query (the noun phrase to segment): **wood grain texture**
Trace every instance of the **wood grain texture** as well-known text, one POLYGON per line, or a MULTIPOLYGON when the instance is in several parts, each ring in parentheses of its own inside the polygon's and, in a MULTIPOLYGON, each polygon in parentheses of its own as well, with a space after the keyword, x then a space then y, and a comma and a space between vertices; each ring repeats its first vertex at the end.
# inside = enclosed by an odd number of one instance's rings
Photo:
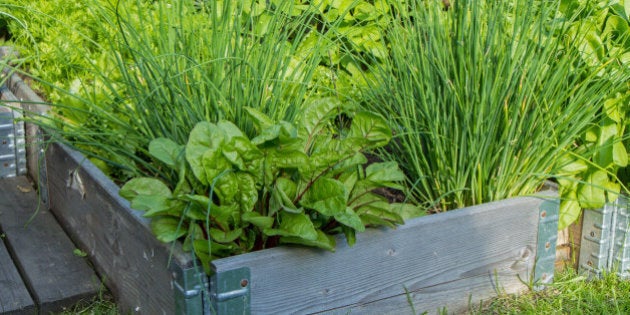
POLYGON ((13 256, 14 261, 41 312, 46 313, 61 310, 65 307, 71 306, 80 300, 96 296, 100 287, 100 281, 85 259, 77 256, 72 251, 76 248, 51 213, 45 209, 37 209, 37 196, 30 183, 24 176, 4 179, 0 183, 0 226, 5 236, 6 243, 13 256))
POLYGON ((172 276, 169 270, 169 257, 171 264, 177 264, 185 268, 193 265, 189 256, 183 253, 180 247, 161 243, 155 239, 148 225, 148 220, 142 217, 140 212, 131 210, 127 201, 117 195, 119 188, 82 155, 59 144, 52 144, 46 153, 47 174, 51 209, 83 250, 87 252, 99 272, 103 275, 105 283, 115 296, 118 304, 124 313, 161 314, 173 314, 175 310, 174 294, 171 282, 172 276))
POLYGON ((438 307, 447 306, 450 312, 467 308, 471 293, 473 301, 495 295, 498 283, 503 292, 516 292, 525 288, 517 278, 528 279, 533 273, 537 238, 538 208, 544 199, 532 197, 522 197, 415 219, 395 230, 371 229, 358 235, 356 245, 350 248, 342 238, 338 238, 337 253, 332 253, 313 249, 281 247, 213 261, 217 272, 246 267, 251 269, 251 314, 317 313, 321 312, 374 314, 410 312, 405 287, 409 292, 416 310, 434 312, 438 307))
POLYGON ((13 314, 36 314, 36 307, 29 293, 2 240, 0 238, 0 314, 4 315, 13 314))

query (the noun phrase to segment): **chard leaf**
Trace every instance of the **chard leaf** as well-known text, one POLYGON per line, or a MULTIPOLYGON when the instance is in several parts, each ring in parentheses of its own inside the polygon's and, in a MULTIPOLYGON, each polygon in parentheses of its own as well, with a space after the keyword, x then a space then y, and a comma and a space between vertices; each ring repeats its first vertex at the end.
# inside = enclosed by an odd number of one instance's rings
POLYGON ((182 247, 184 251, 189 251, 193 250, 193 241, 198 240, 200 240, 204 238, 204 234, 202 229, 200 225, 196 224, 191 224, 188 230, 188 232, 184 241, 183 242, 182 247))
POLYGON ((223 120, 222 120, 216 123, 217 128, 221 130, 225 138, 225 142, 230 142, 234 138, 246 138, 246 137, 240 129, 233 123, 229 121, 223 120))
POLYGON ((280 225, 278 229, 264 229, 264 234, 271 236, 285 236, 294 237, 306 240, 316 241, 318 237, 316 229, 315 229, 311 220, 305 213, 295 213, 281 212, 280 219, 280 225))
POLYGON ((247 173, 237 173, 236 176, 236 181, 238 186, 238 190, 237 194, 238 202, 240 206, 241 212, 249 212, 253 210, 255 205, 258 200, 258 189, 255 178, 251 175, 247 173))
POLYGON ((603 207, 606 202, 606 193, 604 188, 608 181, 608 176, 606 172, 598 169, 589 171, 585 179, 585 183, 578 183, 577 194, 581 208, 594 209, 603 207))
POLYGON ((218 229, 214 228, 210 228, 209 233, 213 241, 220 243, 228 243, 232 242, 237 239, 242 235, 243 231, 243 230, 239 228, 234 230, 225 231, 218 229))
POLYGON ((625 147, 623 142, 619 141, 616 141, 613 145, 612 151, 612 155, 613 161, 616 166, 622 167, 626 167, 628 164, 628 154, 625 147))
POLYGON ((124 198, 131 200, 136 197, 142 195, 171 197, 172 193, 168 186, 161 181, 157 179, 153 178, 142 177, 140 178, 135 178, 130 180, 120 189, 119 194, 124 198))
POLYGON ((345 198, 346 200, 350 200, 350 195, 353 191, 354 187, 358 180, 358 171, 354 172, 348 172, 342 173, 338 179, 339 181, 343 183, 345 190, 345 194, 346 192, 345 198))
MULTIPOLYGON (((217 163, 218 159, 219 148, 222 146, 225 136, 222 130, 212 123, 206 122, 200 122, 191 131, 188 142, 186 146, 186 158, 196 178, 202 183, 208 185, 212 180, 207 178, 206 165, 213 165, 217 163), (212 153, 207 154, 206 152, 211 149, 212 153)), ((223 166, 218 167, 223 169, 223 166)))
POLYGON ((376 163, 369 165, 366 169, 366 179, 379 186, 383 187, 387 187, 395 189, 402 190, 403 186, 395 182, 401 182, 405 180, 405 175, 399 168, 397 163, 392 161, 393 162, 388 162, 376 163))
POLYGON ((223 156, 233 165, 236 166, 239 170, 252 172, 252 173, 260 171, 261 164, 260 162, 263 158, 263 153, 248 139, 244 137, 235 137, 221 148, 223 156))
POLYGON ((276 150, 270 150, 267 159, 269 164, 273 164, 277 168, 287 168, 302 169, 306 168, 310 163, 309 157, 304 153, 300 151, 294 150, 284 150, 280 151, 276 150))
POLYGON ((264 216, 257 212, 253 211, 249 212, 247 212, 243 213, 242 218, 243 221, 251 224, 261 229, 268 229, 272 227, 274 222, 274 218, 266 216, 264 216))
POLYGON ((560 198, 559 217, 558 229, 561 230, 565 228, 577 220, 582 210, 580 204, 577 199, 576 189, 572 188, 564 189, 561 188, 560 194, 560 198))
POLYGON ((180 145, 169 139, 165 138, 158 138, 151 141, 149 145, 149 153, 151 156, 164 163, 168 166, 172 168, 177 168, 177 164, 179 159, 180 154, 185 147, 180 145))
POLYGON ((359 215, 367 226, 366 218, 370 218, 370 220, 373 220, 373 217, 377 217, 382 220, 389 222, 386 226, 393 226, 389 223, 403 224, 404 220, 399 213, 392 212, 391 205, 386 201, 382 201, 378 202, 372 202, 368 204, 363 205, 357 208, 355 208, 355 212, 359 215))
POLYGON ((306 105, 300 120, 301 124, 300 126, 305 132, 304 138, 311 138, 317 133, 334 117, 339 114, 336 110, 342 105, 338 98, 328 97, 330 98, 316 98, 306 105))
MULTIPOLYGON (((239 208, 237 204, 217 205, 212 202, 211 204, 209 197, 201 195, 193 195, 190 194, 179 197, 184 200, 194 202, 200 207, 199 209, 203 213, 198 213, 190 211, 189 216, 194 219, 205 221, 208 215, 223 226, 228 226, 233 216, 239 213, 239 208)), ((196 208, 191 208, 192 210, 196 208)))
POLYGON ((248 107, 244 107, 244 109, 252 120, 253 120, 254 126, 259 132, 261 132, 266 129, 270 128, 274 123, 272 119, 271 119, 266 115, 258 110, 254 108, 248 107))
POLYGON ((307 190, 299 204, 306 208, 314 210, 326 216, 333 216, 344 213, 346 209, 346 194, 344 184, 336 180, 329 178, 320 178, 307 190))
POLYGON ((296 237, 292 237, 288 236, 279 238, 281 243, 297 244, 320 248, 328 250, 334 252, 336 244, 334 237, 326 234, 320 230, 316 230, 316 238, 312 240, 311 239, 307 239, 296 237))
POLYGON ((342 228, 342 230, 346 238, 347 243, 349 246, 353 246, 356 242, 356 232, 353 228, 343 225, 342 228))
POLYGON ((146 212, 142 215, 145 217, 152 217, 160 215, 164 215, 169 214, 176 215, 181 212, 182 208, 177 209, 177 204, 173 205, 172 201, 169 197, 158 195, 140 195, 131 200, 131 208, 142 211, 146 212))
MULTIPOLYGON (((218 177, 223 175, 227 172, 232 169, 232 165, 228 159, 222 154, 221 149, 217 148, 213 148, 205 150, 201 157, 199 166, 202 168, 200 173, 206 181, 205 185, 212 185, 214 180, 218 180, 218 177)), ((197 174, 194 175, 201 181, 197 174)))
POLYGON ((579 159, 568 154, 567 154, 559 159, 558 166, 560 169, 558 173, 563 176, 579 174, 587 170, 588 168, 587 162, 581 159, 579 159))
POLYGON ((345 212, 334 215, 335 220, 344 225, 350 227, 359 232, 362 232, 366 229, 360 217, 356 214, 352 208, 346 207, 345 212))
POLYGON ((382 147, 390 141, 392 137, 392 133, 385 119, 381 116, 374 113, 364 112, 358 112, 353 118, 348 138, 353 138, 354 141, 361 140, 359 142, 361 149, 382 147))
POLYGON ((294 126, 287 122, 281 121, 280 123, 272 125, 269 127, 262 130, 252 141, 255 145, 261 145, 270 142, 274 141, 274 144, 282 144, 284 145, 291 144, 298 141, 297 134, 297 130, 294 126))
POLYGON ((399 214, 404 221, 408 220, 412 218, 419 217, 426 215, 426 211, 420 207, 415 205, 403 203, 394 203, 390 205, 390 212, 399 214))
POLYGON ((156 217, 151 220, 150 226, 157 239, 165 243, 172 242, 185 235, 187 231, 187 228, 183 226, 180 226, 179 220, 175 218, 171 217, 156 217))
POLYGON ((237 203, 236 197, 239 192, 239 184, 236 173, 232 172, 228 172, 223 174, 219 177, 217 177, 214 189, 214 193, 217 195, 221 202, 221 204, 233 203, 237 203))
POLYGON ((392 222, 381 217, 382 216, 366 213, 361 215, 360 216, 362 221, 365 226, 385 226, 390 228, 394 228, 397 226, 396 225, 392 223, 392 222))
POLYGON ((269 213, 272 214, 276 213, 279 209, 283 209, 286 211, 294 213, 298 213, 303 212, 301 208, 299 209, 293 202, 293 200, 297 194, 297 184, 287 178, 281 177, 276 180, 274 188, 272 191, 272 198, 270 202, 270 206, 269 213))

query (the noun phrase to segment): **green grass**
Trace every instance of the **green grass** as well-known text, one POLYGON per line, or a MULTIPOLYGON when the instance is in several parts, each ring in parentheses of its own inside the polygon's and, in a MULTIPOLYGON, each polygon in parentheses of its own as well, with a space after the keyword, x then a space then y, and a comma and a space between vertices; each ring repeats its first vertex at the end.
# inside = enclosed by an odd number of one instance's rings
POLYGON ((555 282, 542 291, 523 294, 519 296, 513 295, 504 295, 486 303, 482 306, 473 307, 469 313, 477 315, 488 314, 630 314, 630 281, 622 279, 613 273, 606 273, 599 279, 588 280, 585 276, 579 275, 571 268, 556 275, 555 282))
POLYGON ((53 314, 58 315, 88 314, 101 315, 117 315, 121 313, 117 310, 117 306, 113 298, 110 294, 106 293, 100 293, 98 296, 92 299, 82 301, 60 312, 53 314))

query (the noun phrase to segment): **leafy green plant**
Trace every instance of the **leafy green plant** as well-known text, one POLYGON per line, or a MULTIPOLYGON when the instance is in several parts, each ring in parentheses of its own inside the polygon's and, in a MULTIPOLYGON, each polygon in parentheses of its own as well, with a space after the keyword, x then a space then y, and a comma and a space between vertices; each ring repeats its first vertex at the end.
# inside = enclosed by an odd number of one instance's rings
MULTIPOLYGON (((628 165, 628 144, 623 141, 628 138, 626 127, 628 123, 628 103, 630 99, 630 85, 626 84, 624 89, 605 92, 606 97, 603 101, 602 118, 585 132, 579 148, 565 157, 566 165, 557 178, 562 202, 559 228, 565 227, 578 218, 582 208, 602 208, 605 203, 614 201, 624 185, 628 183, 625 167, 628 165)), ((577 58, 603 79, 623 81, 628 75, 630 63, 630 21, 628 17, 628 9, 621 3, 597 3, 593 1, 563 1, 559 13, 564 17, 575 17, 569 30, 572 38, 578 40, 567 40, 565 45, 579 51, 577 58), (601 70, 607 63, 614 66, 609 72, 601 70)))
POLYGON ((561 157, 571 153, 576 143, 601 115, 608 95, 625 87, 623 80, 608 80, 597 73, 611 74, 615 69, 609 64, 602 64, 595 72, 578 59, 576 50, 566 49, 557 38, 570 37, 566 40, 579 40, 567 30, 567 24, 555 18, 557 10, 553 3, 532 1, 472 1, 457 1, 445 12, 441 4, 422 1, 405 2, 413 8, 399 7, 390 32, 385 35, 391 46, 391 57, 378 76, 380 87, 373 90, 371 101, 366 102, 367 108, 388 115, 390 124, 396 136, 389 149, 382 152, 386 159, 396 159, 408 176, 413 195, 425 206, 441 211, 535 192, 545 180, 559 174, 566 164, 561 157))
POLYGON ((141 177, 130 180, 121 189, 120 194, 131 201, 131 207, 145 212, 158 239, 167 243, 183 237, 186 250, 193 250, 207 270, 212 259, 269 247, 281 243, 292 243, 334 250, 336 241, 330 234, 344 233, 349 244, 355 243, 355 233, 364 230, 366 225, 383 225, 393 227, 409 217, 422 214, 418 208, 408 204, 389 203, 386 198, 373 192, 377 188, 403 189, 404 175, 395 162, 374 163, 364 167, 367 161, 363 151, 385 146, 391 138, 391 132, 382 117, 366 112, 353 114, 349 126, 338 127, 339 120, 347 119, 353 111, 342 108, 336 98, 317 100, 307 106, 295 125, 284 121, 275 122, 257 109, 245 108, 258 132, 251 140, 233 123, 223 120, 216 123, 200 122, 193 129, 186 144, 181 145, 167 138, 157 138, 149 145, 149 154, 165 168, 176 173, 177 182, 169 183, 157 178, 141 177))

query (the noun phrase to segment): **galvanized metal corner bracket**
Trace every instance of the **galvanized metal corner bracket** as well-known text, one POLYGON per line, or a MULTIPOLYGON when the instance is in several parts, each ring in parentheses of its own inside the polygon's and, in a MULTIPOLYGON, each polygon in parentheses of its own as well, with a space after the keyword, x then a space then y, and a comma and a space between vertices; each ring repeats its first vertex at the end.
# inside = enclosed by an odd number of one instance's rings
POLYGON ((175 298, 175 314, 181 315, 204 314, 209 314, 208 291, 208 277, 203 270, 201 266, 195 266, 188 268, 182 268, 175 263, 171 268, 173 278, 172 281, 175 298))
POLYGON ((613 202, 607 203, 602 209, 588 209, 584 211, 582 231, 582 238, 579 262, 579 270, 591 277, 600 277, 603 271, 615 272, 623 279, 630 279, 630 220, 629 201, 628 196, 622 195, 613 202))
POLYGON ((536 256, 536 260, 534 268, 534 290, 541 290, 545 288, 545 284, 552 283, 554 275, 558 229, 559 213, 559 200, 547 200, 542 202, 539 208, 539 218, 537 244, 536 256))
POLYGON ((237 269, 219 272, 210 277, 210 286, 211 314, 223 315, 244 314, 250 314, 251 273, 249 267, 243 267, 237 269))
MULTIPOLYGON (((0 178, 20 176, 26 174, 25 134, 23 121, 19 119, 23 116, 17 111, 0 107, 0 178)), ((0 92, 3 100, 11 92, 3 88, 0 92)))

